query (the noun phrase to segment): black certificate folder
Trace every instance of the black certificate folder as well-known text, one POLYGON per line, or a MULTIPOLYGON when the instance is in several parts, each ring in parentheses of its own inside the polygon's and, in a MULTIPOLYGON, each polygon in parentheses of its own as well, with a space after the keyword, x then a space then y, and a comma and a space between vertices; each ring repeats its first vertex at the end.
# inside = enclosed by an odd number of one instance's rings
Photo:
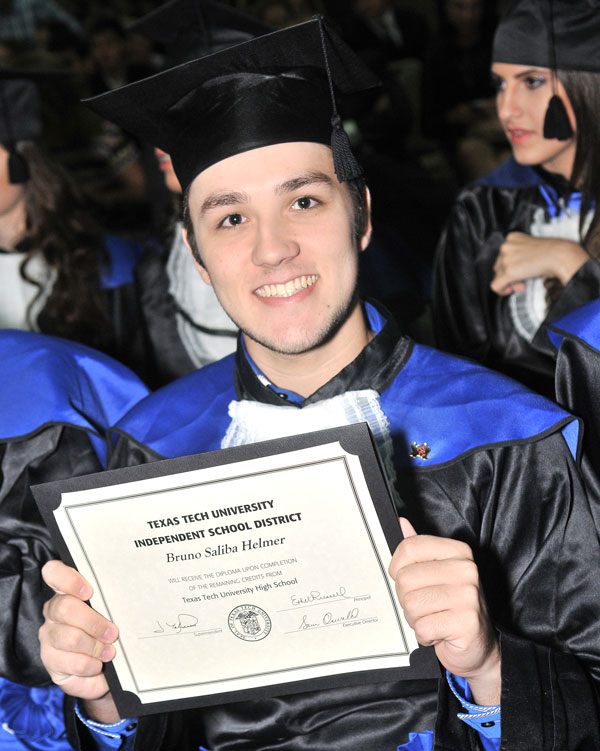
POLYGON ((433 650, 421 648, 405 620, 386 568, 402 535, 381 460, 367 424, 362 423, 80 477, 33 487, 33 493, 64 561, 78 569, 94 587, 90 605, 120 627, 116 658, 104 669, 121 717, 362 683, 440 677, 433 650))

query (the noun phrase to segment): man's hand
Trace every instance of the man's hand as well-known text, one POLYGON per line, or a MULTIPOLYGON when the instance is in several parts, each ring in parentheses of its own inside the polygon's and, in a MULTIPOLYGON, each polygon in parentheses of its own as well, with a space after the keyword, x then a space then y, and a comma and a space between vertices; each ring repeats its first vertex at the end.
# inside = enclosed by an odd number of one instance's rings
POLYGON ((490 285, 493 291, 502 296, 524 290, 523 280, 541 277, 546 279, 557 278, 564 287, 589 258, 587 252, 575 242, 554 238, 537 238, 521 232, 511 232, 507 236, 499 251, 494 267, 495 276, 490 285))
POLYGON ((119 716, 109 691, 102 669, 103 663, 112 660, 116 652, 112 644, 118 637, 117 627, 85 603, 92 596, 92 587, 77 571, 56 560, 46 562, 42 570, 44 581, 57 593, 44 605, 43 612, 45 620, 39 631, 42 660, 52 680, 66 693, 86 700, 86 709, 90 717, 96 721, 108 723, 119 721, 119 716))
POLYGON ((494 629, 489 618, 480 585, 478 571, 469 545, 452 539, 417 534, 408 520, 400 519, 404 539, 395 551, 389 569, 390 574, 395 581, 397 594, 408 622, 415 631, 419 643, 425 646, 434 645, 438 659, 448 671, 468 680, 475 702, 482 705, 492 705, 500 703, 501 676, 499 650, 494 629))

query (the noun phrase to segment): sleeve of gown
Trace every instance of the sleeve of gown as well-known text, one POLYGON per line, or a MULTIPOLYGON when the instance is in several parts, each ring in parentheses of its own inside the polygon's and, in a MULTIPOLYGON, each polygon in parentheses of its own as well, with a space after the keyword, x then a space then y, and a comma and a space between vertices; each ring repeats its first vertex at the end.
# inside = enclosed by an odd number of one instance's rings
POLYGON ((584 427, 583 432, 581 470, 596 526, 600 530, 600 409, 600 351, 585 341, 576 336, 572 336, 566 333, 560 345, 558 352, 555 373, 555 383, 556 401, 565 409, 583 420, 584 427))
POLYGON ((195 366, 182 343, 177 327, 177 307, 169 288, 170 284, 166 269, 167 260, 163 254, 148 252, 142 258, 136 269, 136 280, 153 370, 151 385, 155 388, 193 371, 195 366))
MULTIPOLYGON (((203 730, 201 712, 197 710, 189 710, 143 716, 137 719, 137 728, 135 734, 129 737, 129 742, 134 739, 133 749, 145 751, 164 751, 174 749, 178 751, 207 751, 202 744, 204 735, 203 730)), ((76 716, 75 707, 76 700, 70 696, 65 696, 65 725, 69 742, 76 751, 108 751, 107 745, 99 741, 97 734, 90 731, 76 716)))
MULTIPOLYGON (((489 284, 492 278, 491 266, 485 267, 482 261, 481 252, 484 245, 490 242, 490 223, 492 218, 476 198, 474 193, 467 190, 462 193, 457 200, 446 224, 438 245, 434 264, 433 303, 434 332, 437 346, 444 350, 473 357, 481 362, 486 359, 490 345, 489 284)), ((496 251, 503 239, 496 233, 496 251)))
MULTIPOLYGON (((571 279, 551 306, 545 321, 546 325, 553 322, 574 309, 590 301, 600 297, 600 263, 591 257, 571 279)), ((541 326, 540 332, 545 336, 545 326, 541 326)))
MULTIPOLYGON (((465 527, 456 520, 458 514, 473 532, 469 542, 474 550, 491 616, 499 631, 502 663, 502 748, 526 751, 535 737, 535 748, 544 751, 560 748, 566 751, 582 751, 600 746, 600 713, 598 694, 600 683, 600 546, 589 503, 578 470, 559 432, 535 441, 480 452, 437 472, 438 489, 454 507, 454 513, 445 507, 434 525, 449 536, 463 536, 465 527), (464 481, 469 476, 471 487, 464 481)), ((438 717, 438 723, 455 725, 450 697, 441 697, 440 706, 449 708, 438 717)))
POLYGON ((30 486, 49 481, 99 471, 101 466, 86 434, 83 430, 61 425, 50 425, 33 435, 0 443, 0 471, 2 483, 0 487, 0 600, 2 604, 0 618, 0 675, 14 682, 32 686, 48 685, 49 678, 39 656, 38 628, 42 623, 42 605, 52 594, 41 578, 41 568, 49 560, 57 557, 51 537, 42 520, 30 490, 30 486))
POLYGON ((113 431, 113 442, 108 463, 108 469, 112 469, 139 465, 149 463, 164 458, 143 444, 139 443, 126 433, 120 433, 117 431, 113 431))
POLYGON ((42 525, 18 523, 11 519, 0 517, 0 598, 2 605, 0 640, 0 674, 13 682, 29 685, 46 685, 50 681, 39 656, 39 645, 37 632, 42 620, 42 605, 52 594, 43 582, 40 571, 42 566, 49 560, 56 557, 49 535, 42 525))
POLYGON ((497 295, 489 288, 495 272, 493 268, 501 245, 509 231, 525 229, 531 207, 532 194, 527 190, 489 186, 476 186, 464 190, 458 198, 440 239, 434 264, 433 297, 433 326, 437 346, 443 350, 471 357, 494 369, 507 370, 505 361, 520 360, 529 347, 517 334, 510 318, 508 298, 497 295))
POLYGON ((146 322, 143 307, 143 291, 140 286, 139 268, 156 257, 160 257, 160 250, 154 243, 149 241, 143 246, 138 243, 109 236, 107 240, 107 247, 111 261, 110 271, 103 277, 106 305, 112 333, 112 341, 107 353, 130 368, 151 388, 156 388, 167 381, 157 374, 156 352, 146 322))

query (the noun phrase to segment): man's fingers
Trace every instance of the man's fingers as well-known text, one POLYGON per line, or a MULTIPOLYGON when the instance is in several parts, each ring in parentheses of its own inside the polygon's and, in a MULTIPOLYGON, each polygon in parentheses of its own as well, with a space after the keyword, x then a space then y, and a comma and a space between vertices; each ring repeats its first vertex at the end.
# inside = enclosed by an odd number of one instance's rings
POLYGON ((436 614, 459 612, 479 612, 479 590, 477 585, 437 585, 416 590, 399 593, 399 599, 409 623, 414 627, 418 620, 436 614))
POLYGON ((462 558, 451 558, 440 560, 430 560, 404 566, 398 570, 396 578, 397 590, 400 595, 434 586, 453 585, 457 584, 478 586, 479 576, 477 567, 472 559, 462 558))
POLYGON ((44 663, 51 676, 56 677, 72 675, 81 678, 87 677, 88 678, 97 676, 102 673, 102 667, 103 663, 99 660, 88 655, 72 652, 63 652, 49 648, 44 651, 44 663))
POLYGON ((427 646, 445 643, 449 649, 466 650, 472 647, 473 642, 485 642, 482 621, 476 612, 468 612, 464 613, 452 610, 447 610, 428 614, 409 622, 420 644, 427 646))
POLYGON ((69 594, 84 600, 88 600, 92 595, 93 591, 91 586, 79 572, 58 560, 50 560, 42 567, 42 576, 47 585, 59 594, 69 594))
POLYGON ((405 538, 398 546, 392 558, 389 568, 390 577, 396 579, 400 570, 413 564, 434 561, 441 561, 449 559, 468 560, 473 560, 472 551, 468 545, 456 540, 428 535, 414 535, 405 538))
POLYGON ((55 624, 71 626, 79 629, 95 639, 110 644, 118 638, 118 629, 115 625, 85 603, 72 595, 56 595, 44 605, 44 615, 47 620, 55 624))
POLYGON ((472 559, 472 553, 470 547, 461 541, 429 535, 414 535, 404 539, 400 544, 394 554, 394 558, 398 558, 401 567, 420 562, 451 559, 472 559))
POLYGON ((85 700, 96 700, 106 695, 109 689, 104 675, 100 674, 94 677, 81 677, 71 674, 51 673, 51 677, 54 683, 59 686, 65 693, 79 698, 85 700))
POLYGON ((399 521, 404 538, 406 538, 417 535, 417 533, 410 521, 404 517, 399 517, 399 521))
POLYGON ((77 653, 86 655, 105 662, 109 661, 113 658, 116 651, 114 646, 98 640, 78 628, 64 625, 57 625, 50 622, 43 627, 45 640, 49 647, 56 650, 71 653, 77 653))

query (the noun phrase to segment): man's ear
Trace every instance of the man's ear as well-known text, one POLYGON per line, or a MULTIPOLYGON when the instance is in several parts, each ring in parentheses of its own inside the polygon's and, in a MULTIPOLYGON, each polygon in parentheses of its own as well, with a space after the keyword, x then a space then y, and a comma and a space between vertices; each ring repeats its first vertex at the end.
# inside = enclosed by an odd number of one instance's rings
POLYGON ((368 187, 365 187, 365 207, 364 230, 360 240, 360 250, 363 251, 367 248, 371 239, 372 233, 371 208, 371 195, 368 187))
POLYGON ((194 263, 200 274, 204 282, 208 285, 212 284, 208 273, 205 267, 197 260, 196 255, 193 251, 190 244, 187 230, 183 227, 181 228, 183 239, 185 243, 193 257, 194 263))

